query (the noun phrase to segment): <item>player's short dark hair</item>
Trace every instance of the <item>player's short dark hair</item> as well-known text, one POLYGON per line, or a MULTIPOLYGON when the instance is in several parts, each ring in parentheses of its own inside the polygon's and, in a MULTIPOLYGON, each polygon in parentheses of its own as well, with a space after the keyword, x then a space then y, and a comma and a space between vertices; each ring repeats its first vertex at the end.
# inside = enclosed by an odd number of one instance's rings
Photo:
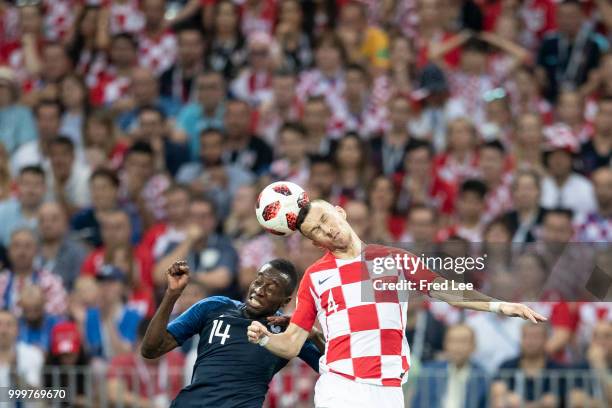
POLYGON ((37 165, 30 165, 22 168, 19 172, 19 176, 22 176, 26 174, 31 174, 39 176, 44 179, 45 177, 45 172, 43 168, 41 166, 37 165))
POLYGON ((308 202, 302 207, 298 213, 298 216, 296 222, 296 229, 301 232, 301 227, 304 221, 311 209, 311 202, 308 202))
POLYGON ((140 341, 141 340, 143 339, 145 335, 149 325, 151 323, 151 319, 147 318, 143 318, 139 323, 137 329, 137 337, 140 341))
POLYGON ((292 262, 282 258, 277 258, 269 262, 269 263, 273 269, 281 273, 286 275, 289 279, 289 283, 286 288, 285 295, 290 296, 295 290, 297 286, 298 282, 298 277, 296 269, 292 262))
POLYGON ((74 142, 68 137, 63 135, 59 135, 50 142, 51 147, 52 146, 59 146, 68 148, 71 152, 74 152, 74 142))
POLYGON ((499 140, 492 140, 482 144, 480 147, 481 150, 486 149, 493 149, 498 151, 501 155, 505 155, 506 151, 506 150, 503 145, 499 140))
POLYGON ((118 175, 112 170, 105 168, 99 168, 94 170, 89 179, 90 183, 94 181, 97 178, 102 178, 106 179, 111 182, 115 188, 119 188, 120 182, 118 175))
POLYGON ((473 193, 477 195, 483 201, 487 193, 487 187, 485 183, 480 180, 476 179, 468 179, 461 184, 460 191, 460 195, 463 195, 467 193, 473 193))

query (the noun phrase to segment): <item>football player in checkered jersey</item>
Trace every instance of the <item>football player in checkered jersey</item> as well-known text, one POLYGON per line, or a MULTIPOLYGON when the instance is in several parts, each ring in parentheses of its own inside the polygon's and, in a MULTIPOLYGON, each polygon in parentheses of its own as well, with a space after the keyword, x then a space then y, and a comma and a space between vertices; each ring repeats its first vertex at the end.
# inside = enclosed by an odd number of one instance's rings
MULTIPOLYGON (((363 243, 346 220, 346 213, 342 208, 321 200, 315 200, 301 209, 298 218, 297 229, 315 244, 327 250, 326 254, 307 269, 298 289, 296 309, 286 332, 272 335, 261 322, 253 321, 248 329, 249 340, 288 360, 298 354, 317 318, 324 332, 326 343, 325 353, 320 362, 320 376, 315 387, 315 404, 316 408, 375 407, 405 407, 401 385, 406 379, 409 366, 409 349, 405 336, 407 299, 400 299, 401 292, 372 290, 377 286, 366 267, 362 268, 363 262, 401 254, 412 255, 399 249, 363 243)), ((428 295, 456 306, 479 311, 491 311, 507 316, 516 316, 536 323, 547 319, 524 305, 501 302, 473 290, 464 290, 461 297, 451 290, 424 290, 428 295)), ((395 271, 395 277, 385 273, 384 279, 398 282, 402 281, 441 284, 445 279, 424 268, 417 268, 409 272, 395 271)))

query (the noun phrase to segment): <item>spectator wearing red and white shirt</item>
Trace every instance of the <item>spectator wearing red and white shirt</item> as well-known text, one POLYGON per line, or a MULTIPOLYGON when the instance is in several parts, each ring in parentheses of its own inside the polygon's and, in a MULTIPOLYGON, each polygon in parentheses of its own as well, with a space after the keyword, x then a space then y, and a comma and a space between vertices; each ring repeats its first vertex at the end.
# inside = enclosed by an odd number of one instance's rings
POLYGON ((593 183, 597 205, 597 210, 589 213, 578 218, 576 235, 579 242, 589 242, 608 243, 612 242, 612 169, 608 168, 600 168, 592 174, 591 179, 593 183))
POLYGON ((248 41, 247 52, 248 65, 230 85, 230 91, 237 98, 248 102, 255 107, 270 101, 272 97, 272 73, 279 60, 279 49, 277 44, 273 38, 267 34, 262 32, 258 32, 252 34, 248 41))
POLYGON ((19 14, 17 8, 7 1, 3 0, 0 3, 0 50, 4 47, 5 44, 15 41, 19 35, 19 14))
POLYGON ((370 89, 370 78, 365 68, 360 65, 351 65, 345 70, 346 80, 346 85, 342 97, 342 102, 336 109, 335 127, 340 133, 355 132, 365 139, 369 139, 372 135, 383 133, 386 126, 387 114, 386 106, 376 104, 370 89))
POLYGON ((343 46, 338 37, 332 34, 325 34, 319 40, 315 48, 315 68, 301 74, 297 90, 298 97, 302 100, 306 100, 312 96, 325 96, 327 104, 332 111, 332 116, 336 116, 337 107, 340 106, 344 94, 346 82, 344 76, 343 67, 345 60, 345 55, 343 46))
POLYGON ((45 300, 44 311, 49 314, 61 315, 66 311, 67 295, 61 278, 44 269, 40 270, 35 269, 34 262, 38 247, 37 237, 31 229, 18 229, 12 233, 8 250, 8 254, 11 265, 11 269, 0 274, 0 307, 11 311, 18 316, 22 313, 19 303, 19 296, 23 288, 28 285, 39 286, 44 294, 45 300))
POLYGON ((48 41, 60 41, 65 39, 71 28, 75 19, 75 15, 74 10, 80 6, 84 2, 81 0, 43 0, 43 5, 45 12, 44 24, 45 36, 48 41))
POLYGON ((308 182, 309 176, 309 165, 306 153, 306 132, 303 126, 298 123, 292 123, 290 122, 283 125, 279 130, 278 147, 279 158, 271 163, 270 169, 271 177, 277 180, 286 180, 294 183, 298 185, 304 185, 308 182))
POLYGON ((481 174, 481 178, 487 186, 486 205, 485 213, 482 216, 484 222, 488 222, 499 216, 512 208, 512 196, 511 192, 512 178, 512 174, 509 170, 508 159, 505 154, 505 150, 501 142, 496 140, 486 143, 479 148, 479 167, 481 174))
POLYGON ((448 125, 448 143, 446 151, 435 158, 435 171, 443 180, 454 185, 458 185, 466 179, 479 176, 478 163, 478 153, 476 148, 478 141, 478 137, 476 129, 473 124, 469 119, 463 117, 452 120, 448 125))
MULTIPOLYGON (((114 210, 104 214, 101 220, 102 228, 101 232, 103 245, 89 254, 82 265, 81 274, 87 276, 97 276, 105 263, 105 258, 106 248, 122 245, 125 246, 131 245, 130 240, 132 234, 129 215, 125 212, 121 210, 114 210)), ((147 252, 139 247, 133 248, 133 257, 136 264, 136 268, 140 275, 139 279, 142 286, 149 288, 153 288, 153 282, 152 274, 153 266, 153 261, 147 252)))
POLYGON ((177 52, 177 40, 175 34, 171 31, 164 28, 164 17, 166 9, 166 0, 143 0, 142 9, 145 19, 145 23, 144 28, 138 37, 139 49, 139 59, 140 65, 150 69, 158 76, 172 66, 176 60, 177 52))
POLYGON ((132 69, 138 65, 138 43, 132 35, 128 34, 119 34, 114 36, 111 42, 109 56, 108 60, 103 54, 99 54, 93 63, 88 77, 86 81, 91 90, 90 93, 91 103, 96 106, 111 104, 127 94, 131 80, 132 69))
POLYGON ((107 15, 109 27, 109 35, 115 35, 121 33, 131 33, 135 34, 141 32, 145 24, 145 19, 140 7, 141 0, 101 0, 103 9, 107 15))
POLYGON ((276 20, 277 10, 277 0, 247 0, 243 2, 241 9, 241 30, 243 35, 247 38, 257 32, 263 32, 269 35, 273 34, 274 25, 276 20))
POLYGON ((577 91, 563 90, 559 94, 556 109, 556 115, 558 122, 565 125, 570 128, 574 137, 578 143, 582 144, 588 142, 594 134, 594 129, 593 124, 588 121, 586 117, 584 98, 577 91))
POLYGON ((554 117, 553 107, 543 96, 537 80, 535 68, 525 65, 517 67, 512 79, 506 82, 505 86, 510 96, 510 105, 513 115, 516 117, 523 114, 532 113, 538 114, 542 122, 547 125, 552 124, 554 117))

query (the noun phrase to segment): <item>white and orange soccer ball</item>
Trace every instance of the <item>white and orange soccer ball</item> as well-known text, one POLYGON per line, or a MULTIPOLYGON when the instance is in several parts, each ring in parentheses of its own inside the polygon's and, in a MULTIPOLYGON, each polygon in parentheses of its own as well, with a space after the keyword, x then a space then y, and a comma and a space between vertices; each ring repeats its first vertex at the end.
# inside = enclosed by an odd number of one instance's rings
POLYGON ((276 235, 288 235, 295 231, 298 214, 301 208, 308 203, 309 199, 305 191, 297 184, 285 181, 279 181, 271 184, 264 188, 260 193, 257 199, 255 211, 258 221, 263 228, 269 232, 276 235))

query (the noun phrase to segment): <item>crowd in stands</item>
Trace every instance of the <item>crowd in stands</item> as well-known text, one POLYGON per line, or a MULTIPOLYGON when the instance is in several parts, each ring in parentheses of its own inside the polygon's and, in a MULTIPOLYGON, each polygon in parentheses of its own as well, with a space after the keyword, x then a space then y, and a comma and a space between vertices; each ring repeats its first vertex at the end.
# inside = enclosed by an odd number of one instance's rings
MULTIPOLYGON (((174 312, 176 316, 204 297, 218 294, 241 300, 260 265, 276 257, 288 257, 302 272, 323 253, 296 234, 283 239, 264 232, 253 214, 258 191, 270 181, 287 180, 302 185, 312 199, 321 198, 345 208, 349 221, 363 241, 447 245, 449 251, 482 242, 494 260, 478 283, 489 295, 525 301, 549 318, 548 324, 533 326, 487 313, 465 313, 415 295, 411 301, 406 325, 413 356, 407 391, 412 407, 517 407, 526 402, 543 407, 583 407, 590 402, 612 402, 612 303, 603 302, 610 293, 612 219, 612 2, 603 0, 0 0, 0 385, 44 386, 72 384, 79 407, 90 404, 91 388, 85 375, 54 374, 53 368, 76 367, 106 379, 93 385, 95 395, 135 407, 164 408, 190 378, 197 340, 156 361, 144 361, 137 350, 147 324, 165 290, 165 271, 177 259, 186 259, 193 274, 174 312), (546 372, 566 373, 575 368, 589 377, 573 381, 546 372), (604 273, 590 285, 593 269, 604 273)), ((310 407, 316 373, 296 360, 271 382, 267 407, 310 407)))

